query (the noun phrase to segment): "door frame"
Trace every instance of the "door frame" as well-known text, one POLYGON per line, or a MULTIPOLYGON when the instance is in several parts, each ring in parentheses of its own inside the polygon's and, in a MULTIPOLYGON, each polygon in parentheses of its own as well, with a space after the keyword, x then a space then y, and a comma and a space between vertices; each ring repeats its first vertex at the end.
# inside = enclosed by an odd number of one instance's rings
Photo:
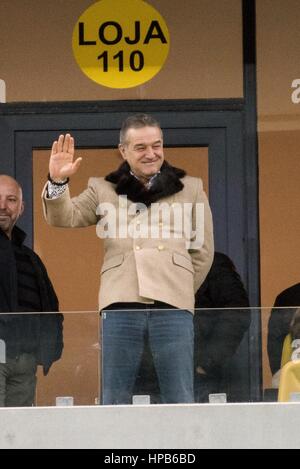
POLYGON ((133 112, 146 112, 150 112, 160 121, 164 134, 164 146, 181 147, 193 146, 208 147, 210 200, 216 220, 222 226, 222 230, 215 230, 216 249, 225 252, 235 260, 237 267, 248 287, 250 295, 254 296, 245 263, 247 251, 244 246, 247 241, 247 218, 246 213, 247 201, 252 194, 247 189, 245 178, 245 167, 243 155, 243 126, 244 114, 241 101, 236 100, 231 110, 227 101, 226 111, 213 109, 209 103, 203 103, 196 109, 195 102, 192 110, 181 110, 177 102, 152 102, 150 106, 142 102, 134 103, 126 103, 126 111, 121 109, 118 102, 106 103, 110 110, 101 108, 96 112, 48 113, 39 111, 34 114, 7 116, 5 120, 5 138, 0 128, 0 136, 3 135, 2 143, 6 148, 6 167, 1 171, 15 176, 22 186, 26 195, 27 210, 21 222, 28 235, 28 245, 33 246, 32 193, 32 150, 50 148, 52 143, 60 133, 71 132, 75 139, 77 148, 111 148, 117 146, 119 139, 119 131, 122 120, 133 112))
MULTIPOLYGON (((5 172, 14 176, 22 185, 26 199, 26 212, 20 220, 20 227, 24 229, 28 236, 28 245, 33 247, 33 189, 32 185, 33 157, 33 150, 50 148, 53 140, 61 133, 71 132, 75 138, 77 148, 110 148, 118 145, 120 125, 124 118, 135 112, 149 112, 160 121, 164 134, 165 147, 179 147, 196 146, 208 148, 210 201, 214 216, 216 249, 229 255, 233 260, 242 277, 250 296, 251 305, 257 304, 258 293, 255 289, 257 278, 253 281, 252 273, 256 271, 255 258, 249 254, 253 249, 253 239, 248 235, 257 193, 248 184, 249 161, 245 160, 245 119, 244 100, 231 100, 203 101, 137 101, 94 103, 76 103, 71 113, 65 103, 52 103, 52 110, 47 106, 33 104, 12 115, 8 113, 0 123, 0 134, 7 155, 5 172)), ((235 360, 235 368, 238 372, 244 385, 241 394, 244 400, 256 401, 260 399, 260 385, 257 380, 260 376, 260 363, 256 340, 260 322, 258 315, 253 313, 249 332, 242 343, 235 360), (244 367, 247 359, 248 366, 244 367)))

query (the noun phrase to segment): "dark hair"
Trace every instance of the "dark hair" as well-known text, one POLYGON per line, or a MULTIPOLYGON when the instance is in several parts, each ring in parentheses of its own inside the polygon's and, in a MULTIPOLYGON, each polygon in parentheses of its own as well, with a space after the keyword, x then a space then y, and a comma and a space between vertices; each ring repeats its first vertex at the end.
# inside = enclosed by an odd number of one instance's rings
POLYGON ((123 121, 120 132, 120 144, 124 144, 126 139, 126 135, 127 131, 131 128, 142 128, 147 126, 152 127, 156 127, 160 129, 161 131, 161 127, 160 124, 156 119, 149 115, 145 114, 138 114, 127 117, 124 121, 123 121))

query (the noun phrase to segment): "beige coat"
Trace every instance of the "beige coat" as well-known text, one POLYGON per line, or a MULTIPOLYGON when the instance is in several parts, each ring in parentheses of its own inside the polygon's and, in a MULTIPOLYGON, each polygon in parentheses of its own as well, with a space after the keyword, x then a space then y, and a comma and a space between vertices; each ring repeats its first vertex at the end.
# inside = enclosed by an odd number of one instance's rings
POLYGON ((173 211, 169 218, 161 211, 157 212, 158 216, 152 217, 151 206, 137 214, 133 207, 132 202, 124 196, 118 196, 114 189, 114 185, 103 178, 91 178, 85 191, 77 197, 70 199, 69 188, 57 199, 47 199, 46 187, 43 193, 44 214, 48 224, 59 227, 83 227, 97 224, 97 234, 103 237, 103 224, 106 231, 109 225, 112 235, 103 240, 105 254, 101 272, 101 285, 99 295, 99 306, 100 310, 115 302, 131 302, 152 303, 157 300, 181 309, 194 310, 194 293, 203 282, 212 264, 214 249, 212 219, 211 213, 201 180, 193 177, 185 176, 182 180, 184 187, 180 192, 164 198, 159 202, 166 204, 165 208, 171 208, 174 203, 179 208, 186 204, 184 211, 192 207, 190 219, 194 230, 197 221, 196 202, 204 208, 204 242, 202 246, 189 245, 191 235, 188 230, 180 230, 173 211), (106 208, 116 219, 116 224, 105 225, 108 219, 106 208), (141 237, 134 236, 135 229, 137 233, 143 233, 141 237), (125 233, 130 226, 131 234, 125 233), (150 222, 153 231, 149 230, 150 222))

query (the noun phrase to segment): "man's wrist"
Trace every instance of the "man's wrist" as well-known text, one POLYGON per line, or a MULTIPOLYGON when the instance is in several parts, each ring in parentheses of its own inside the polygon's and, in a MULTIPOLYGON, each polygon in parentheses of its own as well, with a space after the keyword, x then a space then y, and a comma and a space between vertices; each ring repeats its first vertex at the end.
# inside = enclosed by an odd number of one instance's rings
POLYGON ((55 199, 60 197, 60 196, 64 194, 68 186, 66 185, 68 184, 61 184, 59 185, 53 184, 49 181, 48 180, 47 193, 47 198, 51 199, 55 199))
POLYGON ((63 186, 69 183, 69 178, 62 179, 54 178, 51 177, 50 173, 48 173, 48 181, 52 184, 58 186, 63 186))

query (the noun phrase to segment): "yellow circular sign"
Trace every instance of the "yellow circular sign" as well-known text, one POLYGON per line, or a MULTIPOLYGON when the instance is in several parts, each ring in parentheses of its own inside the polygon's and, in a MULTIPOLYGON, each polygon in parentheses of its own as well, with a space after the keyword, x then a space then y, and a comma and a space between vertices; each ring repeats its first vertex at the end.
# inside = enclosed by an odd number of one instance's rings
POLYGON ((169 33, 167 26, 162 16, 152 6, 141 0, 101 0, 88 8, 80 17, 74 29, 72 42, 74 56, 81 70, 92 80, 104 86, 112 88, 131 88, 142 84, 153 78, 161 69, 168 55, 170 42, 169 33))

